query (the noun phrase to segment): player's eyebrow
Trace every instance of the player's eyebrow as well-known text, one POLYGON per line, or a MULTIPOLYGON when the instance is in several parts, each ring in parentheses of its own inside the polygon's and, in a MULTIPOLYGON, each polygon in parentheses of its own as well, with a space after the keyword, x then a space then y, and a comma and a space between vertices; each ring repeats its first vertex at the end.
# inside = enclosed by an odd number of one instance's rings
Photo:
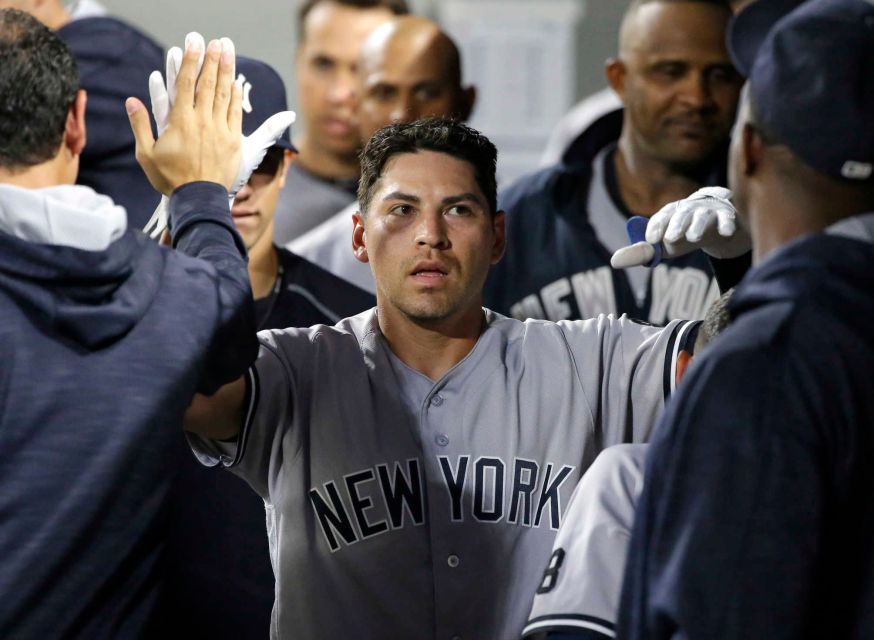
POLYGON ((397 191, 388 194, 383 198, 383 202, 394 200, 399 200, 419 204, 422 200, 417 196, 397 191))
POLYGON ((485 204, 480 196, 472 192, 466 192, 461 194, 446 197, 441 202, 442 206, 448 206, 460 203, 460 202, 471 201, 483 208, 485 204))

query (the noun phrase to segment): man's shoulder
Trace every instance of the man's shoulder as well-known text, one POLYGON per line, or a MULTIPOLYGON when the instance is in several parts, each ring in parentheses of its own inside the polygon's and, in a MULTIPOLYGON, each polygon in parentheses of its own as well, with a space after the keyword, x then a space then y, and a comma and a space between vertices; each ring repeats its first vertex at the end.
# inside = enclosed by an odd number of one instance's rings
POLYGON ((591 166, 557 164, 523 176, 501 191, 499 195, 499 208, 505 211, 511 216, 522 215, 545 215, 584 201, 579 195, 587 190, 591 175, 591 166))
POLYGON ((163 49, 155 40, 135 27, 120 19, 109 16, 92 16, 71 21, 58 30, 58 34, 78 60, 83 54, 90 58, 95 58, 109 60, 125 51, 130 56, 133 49, 140 55, 150 56, 145 62, 151 63, 156 59, 161 63, 163 58, 163 49))

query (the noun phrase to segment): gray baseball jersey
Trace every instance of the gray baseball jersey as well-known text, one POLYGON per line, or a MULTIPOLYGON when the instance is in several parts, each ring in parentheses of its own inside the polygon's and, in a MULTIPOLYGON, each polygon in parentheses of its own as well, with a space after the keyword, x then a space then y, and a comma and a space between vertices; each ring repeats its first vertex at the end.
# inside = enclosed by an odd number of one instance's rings
POLYGON ((317 638, 354 636, 358 638, 512 638, 520 635, 573 486, 601 449, 614 443, 645 440, 663 406, 666 380, 673 379, 675 355, 695 323, 676 321, 661 329, 610 317, 574 322, 516 321, 486 311, 487 327, 468 356, 435 382, 402 363, 386 345, 374 309, 329 327, 261 332, 262 352, 249 374, 250 404, 242 433, 234 444, 190 439, 203 464, 224 464, 246 480, 266 502, 271 556, 277 580, 272 637, 317 638))
POLYGON ((540 584, 536 591, 530 615, 522 636, 548 632, 559 632, 589 639, 614 637, 622 582, 636 506, 643 487, 644 467, 648 445, 618 445, 604 450, 585 473, 573 493, 540 584))

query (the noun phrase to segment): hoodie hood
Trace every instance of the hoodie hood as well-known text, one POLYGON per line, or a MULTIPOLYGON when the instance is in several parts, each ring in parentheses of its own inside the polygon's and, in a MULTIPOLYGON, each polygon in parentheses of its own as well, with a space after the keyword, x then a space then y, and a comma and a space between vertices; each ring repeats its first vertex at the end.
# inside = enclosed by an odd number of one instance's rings
POLYGON ((33 190, 0 184, 0 288, 36 316, 36 320, 89 349, 105 346, 126 335, 137 323, 156 295, 163 261, 162 253, 141 234, 126 230, 125 213, 109 199, 81 186, 62 186, 33 190))
POLYGON ((804 236, 779 249, 760 265, 749 272, 728 305, 733 318, 769 304, 784 302, 795 304, 813 302, 843 322, 864 331, 874 316, 874 212, 845 219, 826 229, 825 233, 804 236))

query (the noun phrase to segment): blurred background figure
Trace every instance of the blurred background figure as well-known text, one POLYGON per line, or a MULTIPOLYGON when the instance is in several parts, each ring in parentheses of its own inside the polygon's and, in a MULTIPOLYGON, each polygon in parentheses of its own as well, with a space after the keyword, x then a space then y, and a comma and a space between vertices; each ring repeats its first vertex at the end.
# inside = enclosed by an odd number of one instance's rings
POLYGON ((355 199, 359 172, 358 153, 360 143, 354 111, 357 62, 362 42, 375 28, 388 21, 395 15, 407 13, 405 0, 306 0, 300 7, 298 15, 298 46, 295 63, 295 77, 298 85, 296 110, 303 118, 306 128, 294 138, 301 155, 289 170, 284 187, 280 193, 274 229, 276 244, 283 245, 325 220, 355 199))
MULTIPOLYGON (((358 63, 358 128, 361 144, 366 143, 376 131, 387 125, 400 122, 412 122, 425 117, 450 117, 465 121, 472 111, 476 95, 475 88, 462 85, 460 56, 456 45, 433 21, 417 16, 403 16, 376 29, 364 43, 358 63)), ((292 250, 340 277, 370 292, 376 291, 370 266, 357 260, 352 249, 352 218, 359 208, 357 199, 328 220, 291 243, 292 250)))
POLYGON ((124 105, 126 97, 135 96, 149 106, 148 77, 153 70, 164 70, 163 49, 151 38, 129 24, 108 15, 104 7, 94 0, 68 4, 58 0, 0 0, 0 8, 13 8, 28 12, 58 34, 71 51, 79 70, 81 86, 87 93, 86 123, 88 138, 81 157, 78 183, 91 187, 97 192, 111 197, 115 203, 125 207, 130 227, 143 228, 160 199, 135 160, 135 144, 124 105))

